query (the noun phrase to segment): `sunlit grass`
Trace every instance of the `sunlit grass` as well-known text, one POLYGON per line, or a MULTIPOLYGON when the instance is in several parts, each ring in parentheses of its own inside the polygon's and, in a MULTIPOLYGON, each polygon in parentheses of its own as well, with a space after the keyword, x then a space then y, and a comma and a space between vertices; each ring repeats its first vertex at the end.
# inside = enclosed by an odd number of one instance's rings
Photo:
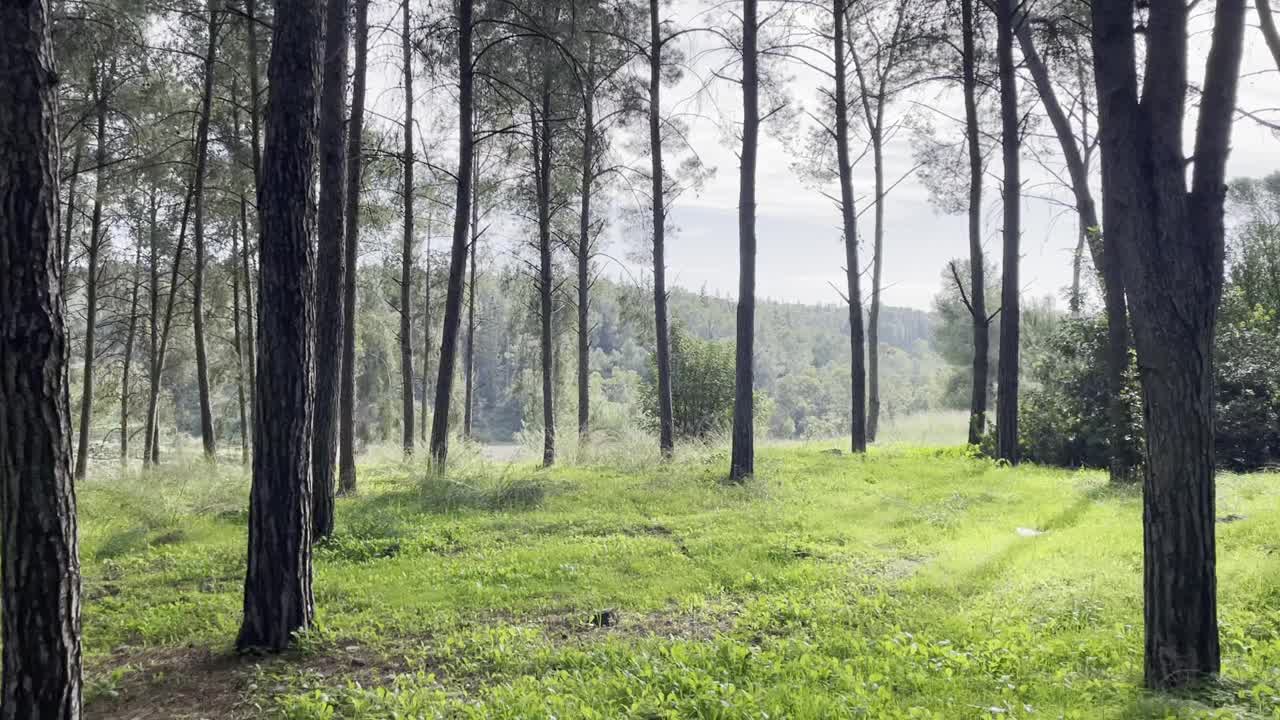
MULTIPOLYGON (((1112 490, 1101 473, 999 467, 958 450, 910 447, 902 443, 948 425, 937 418, 909 428, 885 428, 886 443, 865 458, 829 452, 832 442, 761 450, 755 479, 740 487, 723 483, 728 458, 723 446, 684 448, 670 464, 651 461, 648 448, 585 448, 577 464, 542 471, 532 463, 486 463, 477 451, 460 451, 445 479, 395 455, 361 466, 361 493, 338 501, 338 532, 316 550, 317 629, 300 639, 303 651, 238 676, 246 717, 327 718, 989 718, 1280 718, 1280 475, 1223 476, 1219 488, 1221 514, 1240 518, 1218 526, 1225 683, 1191 697, 1154 696, 1141 691, 1141 499, 1131 491, 1112 490), (601 627, 606 609, 618 624, 601 627), (336 663, 356 651, 358 664, 336 663)), ((228 653, 239 619, 247 482, 238 467, 197 465, 89 482, 80 487, 86 593, 85 639, 95 679, 126 662, 191 647, 228 653)), ((90 713, 136 697, 162 698, 171 675, 134 684, 117 678, 120 698, 91 702, 90 713)))

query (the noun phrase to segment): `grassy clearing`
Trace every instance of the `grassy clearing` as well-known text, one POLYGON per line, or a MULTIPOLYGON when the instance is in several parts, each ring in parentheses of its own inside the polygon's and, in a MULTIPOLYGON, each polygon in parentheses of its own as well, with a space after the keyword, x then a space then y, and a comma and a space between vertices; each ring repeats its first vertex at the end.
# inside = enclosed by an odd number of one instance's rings
POLYGON ((719 484, 728 458, 714 448, 687 454, 671 465, 583 466, 544 471, 468 458, 447 480, 427 479, 421 468, 390 461, 361 466, 362 495, 338 501, 338 534, 317 549, 315 584, 320 625, 282 659, 235 658, 229 647, 238 625, 244 549, 246 481, 236 470, 195 466, 156 477, 131 475, 81 486, 86 650, 91 669, 89 717, 471 718, 1280 718, 1280 475, 1223 476, 1218 513, 1237 519, 1219 525, 1224 681, 1192 697, 1154 696, 1141 691, 1140 502, 1134 493, 1111 490, 1101 475, 1031 468, 1003 469, 960 452, 893 445, 864 459, 826 452, 826 445, 763 450, 756 479, 742 488, 719 484))

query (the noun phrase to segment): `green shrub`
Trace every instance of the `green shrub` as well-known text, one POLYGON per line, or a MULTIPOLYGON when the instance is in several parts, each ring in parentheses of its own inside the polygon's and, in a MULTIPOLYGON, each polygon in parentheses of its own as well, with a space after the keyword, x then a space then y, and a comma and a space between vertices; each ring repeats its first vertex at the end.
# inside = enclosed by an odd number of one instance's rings
MULTIPOLYGON (((670 334, 672 390, 672 410, 675 434, 681 438, 705 438, 727 432, 731 425, 734 400, 735 366, 734 348, 732 343, 702 340, 689 334, 678 324, 673 324, 670 334)), ((640 391, 640 405, 645 428, 653 432, 659 431, 659 419, 656 356, 651 359, 651 371, 643 380, 640 391)))

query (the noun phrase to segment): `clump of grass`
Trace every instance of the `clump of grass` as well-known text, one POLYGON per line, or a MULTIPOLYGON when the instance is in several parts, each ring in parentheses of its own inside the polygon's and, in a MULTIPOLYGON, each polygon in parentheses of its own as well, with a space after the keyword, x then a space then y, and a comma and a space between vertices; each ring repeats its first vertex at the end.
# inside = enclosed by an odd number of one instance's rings
POLYGON ((541 506, 548 493, 549 483, 546 479, 514 475, 507 471, 495 477, 480 475, 464 475, 429 473, 422 479, 419 486, 423 502, 431 510, 441 512, 454 512, 462 510, 503 511, 533 509, 541 506))

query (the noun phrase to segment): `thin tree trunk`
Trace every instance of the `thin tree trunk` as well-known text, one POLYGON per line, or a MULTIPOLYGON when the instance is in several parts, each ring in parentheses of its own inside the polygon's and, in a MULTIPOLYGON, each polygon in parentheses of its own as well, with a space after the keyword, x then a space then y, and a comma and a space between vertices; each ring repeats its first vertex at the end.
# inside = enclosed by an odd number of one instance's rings
MULTIPOLYGON (((159 307, 160 260, 157 187, 153 184, 149 185, 148 200, 149 234, 148 239, 149 244, 148 321, 148 378, 158 378, 159 374, 158 363, 159 307)), ((152 416, 148 415, 144 423, 144 446, 143 461, 144 467, 158 461, 156 447, 155 424, 152 416)), ((148 398, 155 389, 149 387, 148 398)))
POLYGON ((740 279, 737 310, 737 327, 735 359, 735 396, 733 420, 730 481, 741 482, 754 473, 753 383, 753 348, 754 342, 756 242, 755 225, 755 177, 759 123, 758 93, 759 89, 757 43, 758 28, 757 0, 743 0, 742 80, 744 113, 740 181, 739 222, 740 246, 740 279))
POLYGON ((161 381, 178 290, 182 256, 184 251, 187 227, 190 216, 193 194, 193 186, 189 185, 186 191, 178 236, 169 281, 169 287, 162 324, 160 330, 159 344, 151 370, 147 415, 147 435, 151 440, 150 464, 158 464, 159 459, 157 414, 161 381))
POLYGON ((204 326, 204 275, 206 251, 204 237, 204 188, 207 165, 209 129, 211 120, 215 73, 216 54, 218 46, 218 13, 215 4, 210 4, 207 28, 208 46, 204 60, 203 83, 195 149, 195 164, 193 180, 194 196, 193 242, 194 262, 192 277, 192 313, 201 435, 204 455, 207 460, 216 460, 216 441, 210 396, 209 375, 204 326))
POLYGON ((549 68, 544 64, 540 112, 535 116, 534 139, 534 155, 536 159, 539 266, 538 289, 539 293, 540 347, 544 446, 543 451, 543 467, 553 466, 556 459, 555 391, 553 316, 553 275, 550 201, 553 172, 551 165, 552 157, 551 118, 552 107, 549 68))
POLYGON ((1020 459, 1018 427, 1018 401, 1020 322, 1019 291, 1020 233, 1019 119, 1015 68, 1013 58, 1014 24, 1020 21, 1016 16, 1016 0, 998 0, 997 7, 998 40, 997 49, 1000 89, 1002 131, 1003 181, 1003 239, 1002 294, 997 405, 997 457, 1015 465, 1020 459))
POLYGON ((346 122, 347 59, 349 34, 347 0, 327 0, 326 21, 319 128, 320 160, 318 246, 316 299, 316 346, 326 350, 315 354, 316 386, 314 400, 311 456, 313 487, 313 540, 332 535, 334 526, 335 470, 340 392, 341 353, 330 351, 339 345, 343 336, 342 302, 346 277, 344 241, 344 222, 347 151, 346 122))
POLYGON ((474 157, 473 102, 473 74, 472 41, 474 0, 460 0, 458 4, 458 38, 457 57, 459 69, 459 152, 453 229, 435 402, 433 412, 430 452, 431 460, 437 471, 443 472, 447 461, 449 432, 449 414, 455 370, 467 249, 468 213, 472 208, 472 176, 474 157))
POLYGON ((981 232, 982 189, 984 166, 979 138, 980 131, 977 110, 977 80, 976 75, 977 53, 975 46, 976 16, 975 0, 961 0, 962 18, 962 55, 966 140, 970 170, 968 217, 968 229, 970 268, 970 296, 969 305, 973 326, 973 345, 972 380, 968 442, 972 445, 979 445, 986 430, 987 395, 989 380, 989 347, 990 319, 986 310, 985 260, 981 232))
POLYGON ((674 451, 673 391, 672 387, 668 298, 665 281, 665 221, 666 215, 661 126, 661 56, 663 45, 659 12, 660 0, 649 0, 650 28, 649 65, 649 110, 648 117, 651 154, 651 181, 653 236, 653 256, 656 359, 657 363, 660 447, 663 457, 670 457, 674 451))
POLYGON ((76 500, 70 468, 68 357, 58 226, 59 147, 57 137, 57 84, 50 33, 49 3, 0 3, 0 134, 0 226, 0 260, 5 276, 0 288, 0 402, 0 511, 2 515, 2 622, 3 670, 0 685, 0 720, 79 720, 82 694, 80 623, 81 588, 77 541, 76 500))
POLYGON ((345 274, 343 289, 343 324, 340 375, 339 434, 339 494, 355 493, 357 482, 354 457, 355 355, 355 318, 359 223, 359 207, 363 161, 363 134, 366 79, 367 72, 368 0, 353 0, 355 12, 353 33, 354 63, 350 122, 348 132, 346 209, 344 242, 345 274))
POLYGON ((85 283, 86 291, 86 322, 78 445, 75 462, 75 479, 82 480, 86 477, 91 432, 93 404, 99 254, 102 242, 102 212, 106 191, 105 187, 107 150, 106 145, 106 99, 102 95, 104 82, 99 78, 96 67, 93 74, 94 95, 96 102, 96 147, 95 151, 96 183, 87 256, 88 264, 85 283))
POLYGON ((78 137, 73 154, 73 161, 71 174, 68 186, 68 194, 64 214, 61 219, 62 225, 63 237, 61 252, 62 263, 61 267, 63 280, 62 289, 64 297, 67 290, 66 281, 70 276, 70 267, 73 255, 72 248, 73 232, 75 224, 77 188, 83 152, 83 132, 78 137))
POLYGON ((586 440, 590 430, 590 337, 589 314, 592 248, 591 231, 591 197, 594 172, 595 133, 593 113, 594 98, 589 88, 583 104, 584 120, 584 136, 582 150, 582 167, 579 224, 579 238, 576 256, 577 266, 577 355, 578 426, 580 445, 586 440))
POLYGON ((476 191, 475 175, 473 173, 472 184, 471 211, 471 239, 469 245, 470 256, 468 265, 470 276, 467 285, 467 331, 464 366, 465 372, 464 413, 464 425, 463 434, 464 438, 470 440, 472 436, 472 427, 474 416, 474 351, 476 324, 475 312, 477 272, 478 216, 478 195, 476 191))
MULTIPOLYGON (((258 24, 256 0, 245 0, 245 23, 247 51, 246 56, 250 95, 248 104, 251 154, 255 193, 261 188, 261 136, 260 129, 261 111, 260 104, 261 96, 259 62, 258 24)), ((260 225, 261 219, 261 207, 257 211, 260 225)))
POLYGON ((433 209, 429 207, 427 221, 426 244, 424 255, 423 347, 422 374, 422 387, 419 430, 420 439, 424 444, 428 444, 428 428, 429 414, 432 402, 431 391, 433 384, 431 377, 431 358, 433 354, 431 308, 431 274, 432 270, 431 247, 433 224, 433 209))
POLYGON ((846 255, 847 300, 849 312, 851 364, 851 452, 865 453, 868 439, 867 432, 865 347, 860 282, 860 267, 857 248, 858 238, 848 137, 849 131, 849 106, 847 88, 846 46, 844 34, 848 0, 833 0, 833 44, 835 96, 835 136, 840 187, 842 223, 846 255))
POLYGON ((1280 67, 1280 32, 1277 28, 1270 0, 1256 0, 1256 7, 1259 18, 1259 25, 1264 37, 1267 46, 1278 70, 1280 67))
POLYGON ((131 375, 138 319, 139 292, 142 281, 141 277, 142 257, 142 238, 139 226, 139 232, 135 239, 135 258, 131 281, 130 306, 129 317, 122 368, 121 383, 120 438, 120 464, 127 466, 129 449, 129 414, 131 398, 131 375))
POLYGON ((246 398, 244 360, 244 345, 241 318, 240 287, 240 271, 237 265, 239 252, 239 229, 233 226, 232 231, 232 258, 229 266, 232 278, 233 302, 233 332, 235 351, 237 391, 242 458, 242 464, 248 466, 250 459, 248 434, 250 431, 246 398))
POLYGON ((320 84, 323 14, 320 0, 278 0, 273 28, 266 143, 259 189, 261 282, 258 334, 259 363, 252 484, 250 493, 249 536, 242 625, 236 643, 238 649, 283 650, 296 632, 309 628, 315 615, 312 589, 311 448, 313 327, 314 323, 313 170, 317 162, 317 106, 320 84))
MULTIPOLYGON (((242 381, 241 386, 245 388, 248 426, 242 423, 242 440, 251 447, 252 437, 252 426, 255 422, 256 356, 255 347, 254 320, 256 309, 253 299, 250 253, 250 241, 251 235, 248 217, 248 201, 242 188, 238 199, 240 236, 242 243, 238 257, 232 257, 232 272, 241 274, 243 280, 244 302, 244 322, 243 343, 237 346, 240 364, 247 372, 247 386, 242 381), (240 269, 234 269, 238 261, 240 269)), ((232 101, 233 142, 237 148, 244 148, 239 113, 240 102, 238 82, 233 77, 231 90, 232 101)), ((248 465, 249 455, 245 453, 243 460, 248 465)))
POLYGON ((414 99, 410 35, 411 29, 411 14, 408 0, 404 0, 402 11, 402 52, 404 95, 404 120, 403 231, 399 302, 399 335, 402 407, 402 441, 404 456, 412 456, 414 449, 414 413, 411 302, 411 289, 414 223, 414 180, 413 109, 414 99))
POLYGON ((875 224, 872 265, 872 288, 867 330, 868 374, 867 441, 874 442, 877 436, 880 407, 879 374, 879 346, 878 335, 881 304, 884 222, 884 198, 885 194, 883 146, 883 115, 884 99, 882 94, 876 110, 876 122, 871 134, 873 157, 875 192, 874 220, 875 224))
MULTIPOLYGON (((1118 261, 1108 259, 1095 202, 1089 187, 1088 166, 1075 138, 1069 117, 1060 105, 1048 71, 1036 48, 1029 24, 1020 22, 1017 32, 1025 63, 1031 72, 1043 105, 1057 136, 1069 174, 1081 227, 1081 246, 1087 245, 1103 285, 1104 305, 1108 326, 1108 344, 1106 356, 1108 391, 1108 438, 1110 446, 1109 473, 1112 482, 1126 482, 1134 475, 1134 459, 1125 456, 1120 450, 1127 446, 1127 405, 1124 392, 1125 372, 1129 363, 1129 336, 1123 278, 1118 261)), ((1078 248, 1073 273, 1073 312, 1080 312, 1080 248, 1078 248)))

